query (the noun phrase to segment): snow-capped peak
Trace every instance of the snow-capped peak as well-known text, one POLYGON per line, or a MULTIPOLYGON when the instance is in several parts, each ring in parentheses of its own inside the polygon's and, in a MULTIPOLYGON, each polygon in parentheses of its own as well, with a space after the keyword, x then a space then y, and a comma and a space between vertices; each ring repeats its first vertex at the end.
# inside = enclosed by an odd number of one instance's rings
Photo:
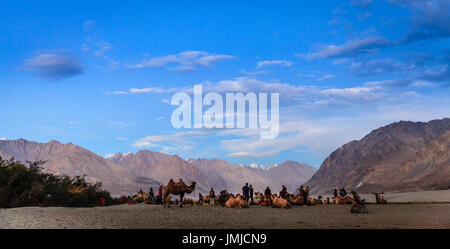
POLYGON ((267 170, 271 168, 276 167, 279 165, 277 164, 272 164, 268 166, 261 165, 259 164, 253 163, 249 165, 250 168, 257 169, 267 170))

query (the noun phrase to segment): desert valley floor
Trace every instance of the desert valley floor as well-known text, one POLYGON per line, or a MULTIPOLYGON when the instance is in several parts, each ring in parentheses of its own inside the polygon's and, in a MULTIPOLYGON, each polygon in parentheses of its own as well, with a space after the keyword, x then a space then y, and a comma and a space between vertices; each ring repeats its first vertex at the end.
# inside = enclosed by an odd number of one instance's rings
MULTIPOLYGON (((110 229, 121 228, 129 229, 136 228, 178 228, 189 229, 212 228, 224 229, 231 228, 254 228, 258 229, 273 228, 385 228, 389 229, 404 228, 443 228, 450 229, 450 203, 404 203, 390 204, 385 206, 372 204, 367 205, 370 214, 350 214, 350 205, 334 205, 296 206, 289 209, 279 209, 267 207, 254 206, 242 209, 229 209, 218 206, 187 206, 183 208, 174 207, 168 208, 158 205, 148 205, 142 204, 89 208, 31 207, 4 209, 0 209, 0 228, 100 228, 106 228, 110 229)), ((421 192, 443 197, 450 198, 449 191, 421 192)), ((407 201, 415 201, 411 197, 411 193, 393 194, 391 198, 402 196, 410 197, 407 201)), ((446 200, 439 197, 440 202, 446 200)))

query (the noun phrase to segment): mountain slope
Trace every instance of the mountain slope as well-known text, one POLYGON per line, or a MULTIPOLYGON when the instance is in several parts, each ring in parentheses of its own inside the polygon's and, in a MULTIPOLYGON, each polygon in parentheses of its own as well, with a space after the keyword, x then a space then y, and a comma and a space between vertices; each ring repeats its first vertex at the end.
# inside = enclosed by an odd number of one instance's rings
MULTIPOLYGON (((450 130, 450 118, 439 120, 434 120, 427 123, 419 122, 409 122, 401 121, 375 130, 360 140, 347 143, 335 151, 325 160, 316 174, 305 184, 312 186, 312 193, 321 193, 329 191, 337 186, 351 189, 355 189, 361 192, 382 191, 402 191, 409 188, 407 182, 416 177, 421 172, 415 171, 410 171, 411 165, 415 160, 419 160, 418 156, 426 151, 427 145, 432 144, 434 140, 450 130)), ((423 164, 421 170, 434 172, 432 161, 425 161, 422 160, 423 164)), ((443 167, 448 167, 448 161, 443 160, 443 167)), ((436 180, 441 180, 438 173, 436 180)), ((420 189, 427 188, 423 185, 420 189)), ((427 152, 433 154, 433 151, 427 152)), ((445 183, 449 180, 443 180, 445 183)), ((432 160, 436 160, 435 156, 432 160)))
POLYGON ((256 172, 255 172, 248 167, 239 165, 231 164, 224 160, 210 159, 190 159, 188 161, 206 175, 211 180, 212 184, 216 191, 225 189, 234 193, 240 193, 242 188, 245 184, 247 182, 252 185, 255 191, 263 191, 267 186, 276 190, 282 187, 279 183, 256 172))
POLYGON ((314 174, 317 170, 313 167, 307 164, 292 161, 288 160, 281 164, 280 165, 272 166, 265 168, 258 167, 252 168, 252 170, 280 184, 285 185, 290 192, 295 192, 298 187, 310 179, 314 174))
POLYGON ((145 150, 141 150, 134 154, 130 153, 117 153, 112 157, 108 159, 108 160, 125 168, 137 175, 151 178, 156 180, 165 184, 172 178, 176 181, 181 177, 186 184, 190 184, 193 180, 197 182, 197 190, 203 192, 209 191, 212 182, 199 170, 178 156, 167 155, 167 154, 145 150))
POLYGON ((110 191, 114 195, 129 194, 134 192, 140 188, 147 188, 150 186, 156 186, 160 183, 148 178, 145 184, 137 183, 135 175, 120 166, 110 162, 102 157, 83 148, 70 143, 66 144, 62 144, 53 140, 47 143, 41 143, 33 142, 22 139, 17 140, 12 140, 0 141, 0 157, 7 159, 13 157, 21 162, 42 160, 47 161, 43 166, 44 169, 56 174, 62 174, 70 176, 82 175, 86 175, 86 179, 93 182, 99 181, 103 183, 104 187, 110 191))

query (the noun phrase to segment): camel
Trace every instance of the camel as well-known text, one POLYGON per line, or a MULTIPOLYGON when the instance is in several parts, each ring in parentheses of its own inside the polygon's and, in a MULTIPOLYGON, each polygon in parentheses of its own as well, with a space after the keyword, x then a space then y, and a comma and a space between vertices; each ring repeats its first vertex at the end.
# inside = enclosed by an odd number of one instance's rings
POLYGON ((293 205, 304 205, 305 203, 303 196, 298 195, 298 196, 289 195, 288 197, 288 201, 293 205))
POLYGON ((306 205, 315 205, 316 204, 314 199, 310 197, 307 197, 306 201, 306 205))
POLYGON ((209 205, 207 204, 211 205, 211 198, 208 196, 203 196, 200 192, 199 194, 199 200, 202 205, 209 205))
POLYGON ((169 183, 165 186, 164 193, 164 206, 170 207, 170 202, 167 201, 168 196, 170 196, 170 194, 176 195, 180 195, 180 198, 179 207, 182 207, 183 202, 183 198, 186 193, 188 194, 193 192, 195 189, 196 182, 194 180, 191 185, 192 186, 188 186, 182 182, 181 183, 180 185, 176 184, 173 180, 174 179, 170 179, 169 183))
POLYGON ((195 200, 192 198, 185 198, 183 202, 183 205, 194 205, 195 200))
POLYGON ((371 193, 375 195, 376 200, 376 204, 380 204, 384 205, 388 204, 387 202, 381 194, 384 194, 384 192, 380 192, 382 193, 371 193))
POLYGON ((255 195, 253 203, 256 205, 259 205, 264 199, 264 195, 260 192, 256 192, 255 195))
POLYGON ((235 196, 232 193, 227 201, 226 200, 225 206, 228 208, 237 207, 241 208, 246 207, 248 207, 248 205, 245 201, 240 194, 239 194, 235 196))
POLYGON ((322 198, 323 198, 320 194, 317 199, 314 199, 314 204, 319 204, 319 205, 323 204, 322 198))
POLYGON ((230 196, 230 194, 226 191, 228 190, 222 190, 219 195, 218 198, 219 203, 223 206, 225 206, 225 204, 228 200, 230 196))
POLYGON ((146 193, 139 192, 138 194, 133 197, 133 201, 141 203, 147 201, 148 199, 148 194, 146 193))
POLYGON ((273 194, 272 197, 272 207, 277 208, 290 208, 291 206, 291 204, 285 199, 281 197, 276 196, 278 195, 273 194))
POLYGON ((349 197, 351 196, 347 196, 343 197, 339 196, 338 197, 334 197, 333 200, 333 204, 353 204, 354 202, 353 198, 349 197))
POLYGON ((368 213, 367 207, 366 207, 365 203, 365 199, 361 200, 352 204, 350 211, 352 213, 368 213))

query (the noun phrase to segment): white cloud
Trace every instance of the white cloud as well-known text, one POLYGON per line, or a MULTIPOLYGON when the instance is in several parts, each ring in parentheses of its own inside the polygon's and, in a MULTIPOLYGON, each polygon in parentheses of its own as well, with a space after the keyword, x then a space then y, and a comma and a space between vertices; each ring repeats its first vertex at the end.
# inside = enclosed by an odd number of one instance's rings
POLYGON ((280 65, 288 67, 292 66, 293 62, 285 60, 264 60, 266 61, 261 61, 257 63, 257 68, 265 67, 266 66, 276 65, 280 65))
POLYGON ((180 71, 191 71, 195 70, 197 66, 206 67, 212 66, 212 64, 223 60, 235 58, 234 56, 221 54, 210 54, 206 52, 202 51, 186 51, 178 54, 174 54, 160 57, 155 57, 148 59, 144 59, 141 63, 130 66, 130 68, 140 69, 145 68, 165 68, 174 69, 180 71))
POLYGON ((371 37, 369 38, 353 40, 350 40, 346 43, 342 45, 329 45, 322 48, 318 51, 313 53, 307 54, 297 54, 297 56, 303 57, 307 59, 320 59, 334 57, 347 56, 351 56, 356 54, 368 52, 378 48, 387 46, 393 44, 384 38, 380 37, 371 37))
POLYGON ((317 81, 320 81, 328 79, 335 78, 336 76, 332 74, 327 74, 317 79, 317 81))

